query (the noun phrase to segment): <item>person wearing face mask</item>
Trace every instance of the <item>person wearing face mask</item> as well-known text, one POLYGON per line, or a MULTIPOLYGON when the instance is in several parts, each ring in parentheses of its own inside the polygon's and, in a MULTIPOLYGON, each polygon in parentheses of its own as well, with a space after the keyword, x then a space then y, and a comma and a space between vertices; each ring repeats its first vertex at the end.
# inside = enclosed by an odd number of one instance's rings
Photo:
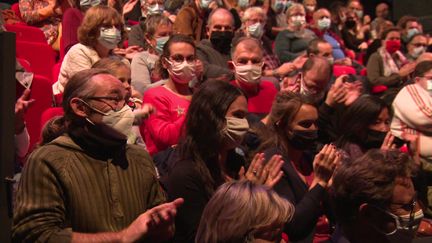
POLYGON ((264 64, 262 76, 269 77, 274 77, 278 79, 286 75, 296 69, 292 63, 286 63, 281 66, 278 57, 274 54, 272 46, 272 41, 265 35, 265 31, 266 15, 264 11, 261 7, 251 7, 246 9, 243 15, 242 20, 243 24, 241 29, 237 32, 235 37, 233 43, 237 42, 239 38, 246 36, 247 37, 255 38, 261 42, 263 49, 263 58, 264 64))
POLYGON ((311 24, 313 20, 313 15, 316 9, 317 5, 317 4, 316 0, 303 0, 303 4, 305 8, 306 12, 306 23, 311 24))
POLYGON ((233 72, 228 67, 228 62, 231 58, 230 55, 231 45, 234 35, 234 18, 230 11, 229 11, 224 8, 217 8, 211 12, 208 18, 207 29, 207 34, 208 38, 201 40, 197 46, 197 56, 199 60, 203 62, 204 66, 203 75, 203 79, 217 79, 229 81, 233 79, 233 72))
POLYGON ((199 90, 194 94, 188 111, 183 135, 170 160, 170 168, 166 177, 162 176, 161 181, 165 187, 169 198, 184 197, 185 203, 178 212, 176 219, 176 230, 173 242, 194 242, 202 214, 206 205, 219 186, 226 182, 242 179, 251 180, 258 184, 265 184, 271 188, 281 177, 280 167, 282 163, 279 156, 274 156, 264 168, 270 171, 271 176, 261 174, 264 159, 262 154, 256 155, 246 172, 245 165, 244 152, 239 148, 249 127, 246 117, 247 113, 247 100, 241 90, 225 82, 214 80, 210 80, 203 83, 199 90))
POLYGON ((120 81, 102 69, 88 69, 76 73, 65 86, 63 107, 64 111, 63 124, 65 133, 36 150, 30 157, 22 174, 21 181, 25 183, 19 187, 14 210, 14 223, 12 231, 12 241, 17 242, 33 241, 76 242, 136 242, 144 239, 154 242, 169 240, 173 233, 172 229, 176 210, 182 203, 184 199, 178 199, 164 205, 166 198, 157 179, 153 163, 147 152, 139 146, 126 144, 126 136, 114 124, 107 121, 121 114, 125 104, 124 100, 125 90, 120 81), (166 214, 171 217, 160 217, 158 222, 152 221, 152 216, 166 214))
POLYGON ((379 150, 372 150, 348 163, 344 163, 337 169, 333 179, 330 196, 337 223, 336 229, 330 242, 368 242, 403 243, 430 242, 432 238, 416 238, 416 233, 424 216, 414 186, 412 178, 414 173, 411 160, 408 155, 394 150, 387 151, 379 150))
POLYGON ((341 32, 342 37, 346 47, 355 52, 355 53, 359 53, 367 49, 370 32, 369 33, 370 28, 370 24, 363 24, 357 14, 353 10, 348 10, 346 14, 346 20, 343 28, 341 32))
POLYGON ((131 64, 131 76, 132 80, 131 84, 141 96, 149 88, 161 85, 165 82, 155 68, 155 63, 159 60, 159 56, 163 51, 163 47, 172 34, 172 23, 167 17, 160 15, 152 15, 146 19, 145 24, 146 33, 143 41, 144 51, 137 54, 133 57, 131 64))
POLYGON ((120 15, 115 9, 106 6, 98 5, 87 10, 82 23, 78 30, 78 37, 79 43, 72 46, 65 56, 63 60, 57 82, 53 84, 53 94, 56 95, 63 93, 64 87, 68 81, 76 72, 90 68, 95 63, 100 59, 108 56, 113 55, 112 50, 115 49, 125 36, 125 32, 123 28, 123 23, 120 15))
POLYGON ((425 35, 421 34, 415 34, 415 35, 411 37, 408 41, 406 45, 406 56, 408 61, 412 62, 416 61, 419 56, 427 51, 428 43, 428 39, 425 35))
POLYGON ((384 94, 399 90, 405 81, 407 81, 410 75, 415 70, 415 62, 409 63, 408 62, 400 50, 401 46, 400 33, 400 29, 396 28, 391 28, 383 31, 381 38, 381 47, 373 54, 369 58, 367 66, 367 76, 370 84, 374 86, 379 85, 384 85, 389 88, 384 94))
POLYGON ((316 37, 314 33, 310 30, 306 28, 305 10, 302 4, 293 4, 287 11, 287 22, 288 26, 286 30, 281 31, 277 36, 275 42, 275 52, 279 59, 281 63, 292 62, 296 58, 300 56, 305 54, 308 45, 310 41, 316 37))
POLYGON ((290 7, 293 2, 294 1, 278 0, 270 0, 269 5, 270 3, 270 5, 267 10, 267 17, 265 33, 266 36, 273 41, 276 37, 279 32, 283 31, 287 27, 286 14, 286 9, 290 7))
POLYGON ((397 27, 398 27, 402 30, 401 33, 401 39, 404 45, 405 46, 410 39, 415 35, 417 34, 421 34, 423 32, 421 24, 419 23, 419 19, 416 17, 408 15, 406 15, 401 17, 397 23, 397 27))
POLYGON ((335 144, 344 151, 347 158, 358 158, 370 149, 382 149, 384 150, 397 148, 396 147, 395 141, 399 147, 404 142, 395 138, 390 132, 390 123, 391 119, 390 108, 384 101, 377 97, 366 95, 359 98, 343 112, 339 121, 338 137, 335 144))
POLYGON ((248 98, 248 111, 259 116, 264 116, 270 112, 271 106, 277 91, 273 83, 269 81, 262 81, 261 79, 263 71, 263 52, 261 44, 257 39, 248 37, 241 37, 232 49, 232 60, 230 64, 235 74, 235 80, 231 81, 231 84, 242 89, 248 98))
POLYGON ((197 77, 196 66, 196 55, 195 44, 191 38, 183 35, 173 35, 167 42, 159 59, 156 64, 157 72, 161 73, 162 79, 167 79, 165 84, 161 86, 150 88, 144 93, 143 102, 153 105, 156 111, 153 115, 148 118, 140 128, 149 152, 152 156, 157 153, 177 144, 180 136, 192 95, 192 87, 196 81, 197 77))
MULTIPOLYGON (((326 190, 330 178, 336 165, 340 162, 340 157, 333 145, 325 145, 319 153, 314 158, 313 154, 316 148, 316 144, 318 136, 317 126, 318 112, 313 103, 303 95, 290 92, 280 92, 277 96, 273 104, 271 112, 266 122, 266 128, 268 131, 261 136, 262 143, 258 150, 259 152, 263 151, 267 159, 275 154, 280 154, 284 162, 282 168, 284 176, 274 187, 275 191, 282 197, 294 204, 295 208, 295 212, 291 221, 285 224, 284 231, 288 236, 289 240, 295 242, 312 242, 314 238, 315 229, 318 219, 323 213, 321 205, 326 194, 326 190)), ((316 231, 317 234, 328 233, 328 227, 326 232, 316 231)))
MULTIPOLYGON (((432 162, 432 124, 430 108, 432 103, 432 61, 424 61, 417 64, 413 76, 414 83, 406 86, 398 93, 393 103, 394 115, 391 124, 391 131, 398 138, 410 141, 413 146, 410 146, 411 151, 418 159, 428 176, 432 175, 432 169, 430 165, 432 162)), ((432 215, 432 198, 428 196, 427 209, 428 216, 432 215)), ((432 187, 429 182, 427 186, 429 196, 432 187)))

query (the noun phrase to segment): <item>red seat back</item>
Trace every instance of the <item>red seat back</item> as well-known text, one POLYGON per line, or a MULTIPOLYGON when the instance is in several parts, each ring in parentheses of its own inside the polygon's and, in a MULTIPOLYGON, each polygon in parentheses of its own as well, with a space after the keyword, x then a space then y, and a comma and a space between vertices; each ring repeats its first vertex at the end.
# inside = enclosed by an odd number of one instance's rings
POLYGON ((52 106, 52 86, 51 82, 48 78, 39 75, 35 75, 32 82, 31 89, 31 98, 35 100, 34 104, 27 110, 25 117, 26 124, 30 137, 30 149, 33 149, 35 144, 39 141, 41 130, 41 117, 43 112, 52 106))
POLYGON ((37 43, 22 41, 16 41, 16 54, 17 58, 21 58, 25 59, 29 62, 34 73, 40 75, 47 77, 50 81, 52 78, 52 69, 56 61, 56 52, 52 48, 52 47, 45 43, 37 43))
POLYGON ((19 7, 19 3, 14 3, 13 5, 12 3, 11 10, 15 12, 16 17, 18 17, 23 23, 24 21, 22 19, 19 7))
POLYGON ((36 27, 19 24, 5 24, 5 27, 7 31, 14 32, 16 33, 16 40, 19 41, 25 41, 32 42, 43 43, 47 44, 47 40, 42 30, 36 27))

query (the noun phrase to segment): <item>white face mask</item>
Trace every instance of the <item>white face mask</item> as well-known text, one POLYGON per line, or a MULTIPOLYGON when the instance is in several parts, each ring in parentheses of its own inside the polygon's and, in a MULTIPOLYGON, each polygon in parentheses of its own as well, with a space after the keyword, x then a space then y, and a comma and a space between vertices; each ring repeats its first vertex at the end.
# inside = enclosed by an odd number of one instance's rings
POLYGON ((304 7, 310 12, 314 12, 315 10, 315 6, 308 5, 304 7))
POLYGON ((196 77, 196 68, 195 63, 196 62, 190 63, 185 60, 181 63, 177 62, 173 62, 167 59, 165 59, 168 63, 170 66, 168 69, 168 71, 172 80, 177 83, 183 84, 187 84, 188 83, 196 77))
POLYGON ((152 15, 161 14, 164 12, 164 6, 157 3, 156 4, 148 5, 147 8, 147 14, 148 16, 152 15))
POLYGON ((417 58, 426 51, 426 48, 421 46, 417 47, 413 49, 413 53, 411 55, 412 57, 417 58))
POLYGON ((305 16, 297 15, 296 16, 292 16, 291 19, 292 22, 294 26, 298 26, 296 27, 304 25, 306 21, 305 16))
POLYGON ((101 27, 100 30, 100 34, 98 38, 99 43, 105 47, 106 48, 111 50, 117 47, 118 44, 121 40, 121 31, 119 30, 115 27, 109 28, 101 27))
POLYGON ((426 89, 432 97, 432 79, 430 79, 426 81, 426 89))
POLYGON ((412 219, 410 214, 402 215, 396 215, 387 211, 385 212, 389 215, 394 219, 396 224, 396 228, 393 232, 386 234, 386 238, 392 243, 396 243, 411 242, 414 238, 420 224, 420 223, 424 216, 423 211, 419 210, 414 214, 412 219))
POLYGON ((254 24, 247 27, 247 30, 248 32, 251 36, 256 38, 259 39, 261 38, 264 32, 264 26, 258 22, 254 24))
POLYGON ((243 118, 229 117, 225 117, 226 119, 226 127, 222 130, 223 134, 226 138, 228 143, 229 143, 230 147, 236 147, 242 143, 244 137, 249 129, 249 125, 247 119, 243 118))
POLYGON ((334 57, 328 57, 327 59, 332 66, 334 63, 334 57))
POLYGON ((247 83, 256 84, 260 83, 262 74, 262 68, 263 64, 255 64, 239 65, 235 65, 233 62, 235 69, 235 76, 237 80, 242 81, 247 83))
POLYGON ((317 21, 318 27, 321 30, 325 30, 329 29, 331 24, 331 20, 329 18, 325 17, 325 18, 320 19, 317 21))

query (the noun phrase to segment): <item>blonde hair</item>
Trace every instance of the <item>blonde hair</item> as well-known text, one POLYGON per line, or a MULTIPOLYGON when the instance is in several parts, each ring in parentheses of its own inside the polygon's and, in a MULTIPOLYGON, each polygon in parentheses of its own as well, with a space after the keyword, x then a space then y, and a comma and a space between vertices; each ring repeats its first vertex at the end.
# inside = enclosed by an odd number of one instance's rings
POLYGON ((303 5, 298 3, 294 3, 287 9, 286 13, 287 17, 291 17, 291 13, 295 10, 302 10, 302 11, 305 15, 305 9, 303 5))
POLYGON ((206 206, 202 215, 195 242, 204 243, 229 242, 244 242, 256 233, 282 226, 293 218, 294 210, 294 206, 285 199, 281 198, 278 194, 266 186, 253 184, 252 182, 244 180, 225 183, 219 187, 206 206))
POLYGON ((263 17, 264 23, 267 19, 267 16, 263 9, 260 7, 250 7, 246 9, 243 14, 242 21, 243 23, 249 20, 253 14, 259 14, 263 17))

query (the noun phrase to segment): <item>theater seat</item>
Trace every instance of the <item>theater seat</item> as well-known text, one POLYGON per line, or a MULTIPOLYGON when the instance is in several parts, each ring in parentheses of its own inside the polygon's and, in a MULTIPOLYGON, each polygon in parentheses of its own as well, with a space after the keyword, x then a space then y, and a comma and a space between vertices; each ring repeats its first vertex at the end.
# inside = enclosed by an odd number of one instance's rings
POLYGON ((44 76, 50 80, 52 79, 52 69, 56 61, 56 52, 52 48, 52 47, 45 43, 38 43, 23 41, 16 41, 16 54, 17 58, 22 58, 26 60, 30 63, 32 71, 36 74, 44 76))
POLYGON ((25 117, 26 124, 30 137, 30 150, 34 148, 35 144, 39 141, 41 130, 41 117, 43 112, 52 106, 52 95, 51 80, 43 76, 39 75, 35 75, 33 79, 32 84, 30 88, 31 92, 31 98, 36 100, 27 111, 25 117))
POLYGON ((371 93, 374 94, 379 94, 385 92, 388 88, 387 86, 383 85, 375 85, 377 86, 373 86, 371 90, 371 93))
POLYGON ((19 19, 22 23, 23 24, 25 25, 24 21, 22 19, 19 7, 19 3, 14 3, 13 5, 12 3, 11 9, 19 19))
POLYGON ((42 43, 47 44, 47 40, 42 30, 36 27, 24 25, 22 24, 5 24, 5 27, 7 31, 16 33, 16 40, 19 41, 26 41, 31 42, 42 43))

